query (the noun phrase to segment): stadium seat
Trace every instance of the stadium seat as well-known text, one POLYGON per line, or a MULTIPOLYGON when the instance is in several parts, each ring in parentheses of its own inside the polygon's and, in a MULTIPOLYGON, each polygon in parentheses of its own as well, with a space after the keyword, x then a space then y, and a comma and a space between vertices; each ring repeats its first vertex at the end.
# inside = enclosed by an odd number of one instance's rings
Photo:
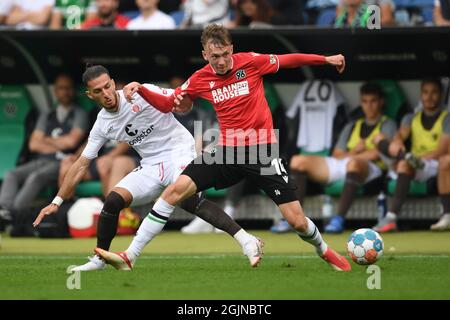
POLYGON ((396 6, 397 9, 402 8, 408 8, 415 7, 419 8, 428 7, 433 7, 434 5, 434 0, 394 0, 394 2, 396 6))
POLYGON ((140 15, 140 11, 138 10, 131 10, 129 11, 124 11, 122 14, 127 17, 131 20, 135 18, 140 15))
POLYGON ((412 0, 408 1, 410 3, 410 5, 418 7, 433 7, 434 5, 434 0, 412 0))
POLYGON ((226 193, 226 189, 216 190, 213 188, 211 188, 206 190, 205 189, 204 193, 206 197, 216 198, 220 197, 224 197, 226 193))
POLYGON ((6 124, 10 124, 24 125, 26 117, 28 113, 32 107, 32 102, 30 97, 25 87, 17 85, 0 85, 0 125, 6 124))
POLYGON ((300 154, 302 155, 313 156, 320 156, 325 157, 329 155, 330 154, 330 150, 329 149, 325 149, 325 150, 314 152, 310 152, 302 150, 300 150, 300 154))
POLYGON ((325 9, 320 12, 317 18, 316 22, 316 26, 333 26, 334 22, 336 18, 336 12, 335 8, 330 8, 332 9, 325 9))
POLYGON ((425 7, 421 9, 421 13, 423 20, 425 24, 429 24, 433 23, 433 19, 434 7, 425 7))
POLYGON ((0 152, 0 180, 3 180, 6 172, 10 170, 16 166, 19 155, 23 145, 25 136, 25 129, 23 125, 14 125, 0 124, 0 148, 3 152, 0 152))
MULTIPOLYGON (((332 196, 339 196, 342 192, 345 182, 344 180, 340 180, 333 183, 326 185, 324 189, 325 193, 326 194, 332 196)), ((329 155, 330 154, 330 150, 322 150, 324 151, 314 152, 309 152, 301 151, 300 154, 305 155, 320 156, 325 157, 329 155)), ((358 195, 362 195, 363 193, 363 187, 359 187, 361 188, 358 188, 358 195)))
POLYGON ((384 95, 385 103, 384 114, 394 120, 398 123, 407 111, 407 101, 405 96, 401 88, 396 81, 392 80, 378 80, 374 81, 382 87, 384 95))
POLYGON ((434 0, 394 0, 395 6, 396 9, 411 8, 427 8, 434 7, 434 0))
POLYGON ((25 123, 26 117, 32 106, 31 100, 29 94, 24 86, 6 85, 0 85, 0 150, 4 150, 0 154, 0 180, 2 180, 6 172, 15 167, 24 143, 25 135, 25 123))
POLYGON ((77 186, 75 194, 78 196, 83 197, 88 197, 97 196, 102 197, 103 195, 101 183, 100 181, 84 181, 86 182, 82 182, 77 186))
POLYGON ((180 26, 182 21, 183 21, 184 17, 184 11, 180 10, 178 10, 170 13, 170 16, 174 19, 177 26, 180 26))
MULTIPOLYGON (((332 196, 340 196, 343 190, 345 182, 345 180, 340 180, 325 186, 325 194, 332 196)), ((357 191, 357 194, 358 196, 363 195, 364 191, 363 187, 361 186, 360 186, 357 191)))
MULTIPOLYGON (((409 191, 409 195, 418 196, 424 196, 428 195, 428 190, 427 183, 425 182, 421 182, 412 180, 410 186, 409 191)), ((396 184, 396 180, 390 180, 388 183, 388 194, 393 195, 395 190, 396 184)))

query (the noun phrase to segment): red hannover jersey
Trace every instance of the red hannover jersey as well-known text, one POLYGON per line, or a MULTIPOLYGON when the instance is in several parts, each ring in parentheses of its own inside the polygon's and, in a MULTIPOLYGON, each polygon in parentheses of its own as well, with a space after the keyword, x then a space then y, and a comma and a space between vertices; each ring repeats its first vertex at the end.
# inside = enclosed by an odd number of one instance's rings
POLYGON ((273 129, 272 115, 265 97, 262 75, 276 73, 279 68, 279 61, 277 55, 256 54, 258 53, 239 53, 232 55, 232 68, 226 75, 218 75, 209 64, 196 72, 178 89, 176 93, 183 91, 193 100, 199 97, 206 99, 212 103, 216 112, 221 132, 221 138, 218 144, 230 146, 252 145, 277 142, 273 129))
POLYGON ((193 100, 199 97, 206 99, 212 103, 216 111, 221 133, 219 144, 229 146, 239 146, 272 143, 277 143, 274 133, 271 113, 264 95, 263 81, 262 76, 269 73, 275 73, 280 68, 296 68, 306 65, 319 65, 328 63, 325 56, 310 54, 294 54, 272 55, 252 53, 240 53, 232 55, 232 69, 224 75, 218 75, 209 64, 196 72, 180 87, 176 89, 173 98, 157 94, 141 86, 137 91, 146 101, 162 112, 171 112, 175 106, 174 96, 182 93, 186 94, 193 100))

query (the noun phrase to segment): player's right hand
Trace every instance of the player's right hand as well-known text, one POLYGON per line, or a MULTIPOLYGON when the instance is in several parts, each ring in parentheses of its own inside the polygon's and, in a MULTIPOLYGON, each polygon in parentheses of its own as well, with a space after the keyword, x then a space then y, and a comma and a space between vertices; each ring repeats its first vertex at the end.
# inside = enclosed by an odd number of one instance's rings
POLYGON ((406 149, 404 144, 401 140, 397 139, 395 139, 390 143, 389 148, 389 154, 394 157, 399 156, 397 155, 401 152, 405 152, 406 149))
POLYGON ((41 210, 38 216, 33 223, 33 227, 35 227, 39 225, 46 215, 50 215, 55 213, 58 211, 59 207, 59 206, 53 203, 50 204, 41 210))
POLYGON ((123 91, 124 95, 128 102, 132 102, 133 100, 132 96, 138 91, 141 86, 141 84, 137 82, 131 82, 123 87, 123 91))

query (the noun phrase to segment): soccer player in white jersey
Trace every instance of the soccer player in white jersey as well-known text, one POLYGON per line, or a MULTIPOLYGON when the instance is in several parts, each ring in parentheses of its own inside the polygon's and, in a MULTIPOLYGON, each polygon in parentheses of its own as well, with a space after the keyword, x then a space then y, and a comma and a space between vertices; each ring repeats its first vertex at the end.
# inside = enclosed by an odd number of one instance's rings
MULTIPOLYGON (((74 268, 73 271, 86 271, 103 269, 106 265, 98 253, 107 252, 116 233, 119 213, 124 208, 132 204, 149 202, 157 199, 165 187, 174 182, 187 165, 196 157, 194 138, 175 118, 172 113, 161 113, 137 94, 131 103, 126 100, 121 90, 115 90, 115 83, 104 66, 88 66, 83 75, 83 81, 87 87, 87 96, 103 107, 90 133, 87 144, 81 155, 69 170, 57 195, 50 205, 43 208, 35 221, 34 226, 38 225, 46 215, 56 213, 64 199, 71 194, 84 175, 89 166, 90 161, 97 157, 98 150, 109 140, 124 141, 134 148, 142 158, 141 165, 121 180, 107 196, 98 222, 96 255, 90 258, 88 263, 74 268)), ((238 225, 221 209, 213 203, 195 195, 180 205, 185 210, 198 216, 228 233, 239 242, 253 267, 258 265, 262 256, 262 244, 261 240, 249 234, 238 225)), ((146 232, 146 243, 161 232, 170 215, 159 214, 152 210, 144 220, 138 232, 146 232)), ((173 95, 173 90, 160 88, 146 83, 145 88, 160 94, 173 95)), ((123 269, 131 269, 133 263, 129 262, 123 269)), ((192 104, 192 101, 187 101, 182 104, 192 104)), ((134 252, 135 256, 140 256, 140 252, 134 252)))

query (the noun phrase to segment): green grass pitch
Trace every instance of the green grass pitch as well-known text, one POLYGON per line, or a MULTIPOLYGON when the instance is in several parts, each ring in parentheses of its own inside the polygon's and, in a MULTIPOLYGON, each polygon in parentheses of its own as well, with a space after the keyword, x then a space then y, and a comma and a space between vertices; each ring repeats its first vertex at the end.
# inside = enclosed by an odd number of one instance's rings
MULTIPOLYGON (((70 274, 65 273, 68 266, 85 263, 95 244, 95 239, 61 240, 3 238, 0 253, 0 299, 271 299, 450 299, 450 233, 410 232, 383 235, 385 247, 384 255, 377 263, 381 271, 381 289, 368 290, 367 285, 367 267, 352 264, 353 270, 348 273, 336 272, 314 254, 312 247, 302 241, 294 234, 275 235, 264 231, 255 231, 265 242, 265 255, 260 266, 255 269, 250 268, 246 257, 241 254, 240 246, 231 238, 225 234, 183 235, 178 232, 165 232, 156 238, 146 249, 131 272, 117 271, 110 266, 102 271, 81 273, 80 289, 69 290, 66 285, 70 274)), ((339 252, 344 253, 348 232, 342 235, 324 236, 328 243, 339 252)), ((132 237, 118 237, 114 240, 112 250, 118 251, 126 248, 132 237)))

